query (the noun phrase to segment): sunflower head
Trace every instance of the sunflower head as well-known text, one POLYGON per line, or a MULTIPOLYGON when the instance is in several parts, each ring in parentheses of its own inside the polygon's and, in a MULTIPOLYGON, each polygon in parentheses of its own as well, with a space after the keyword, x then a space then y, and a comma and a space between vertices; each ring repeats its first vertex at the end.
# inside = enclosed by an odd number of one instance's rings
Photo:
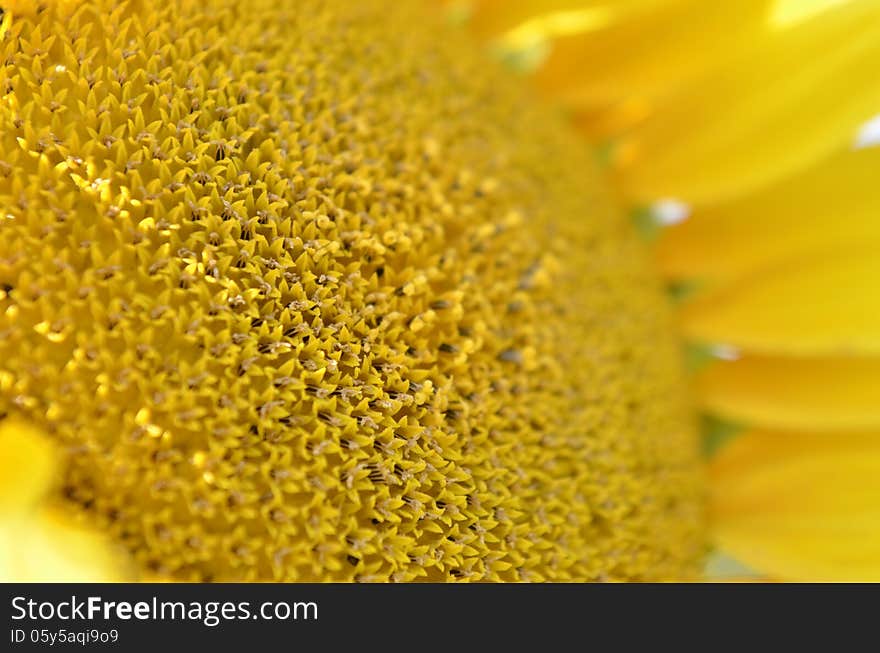
POLYGON ((378 580, 479 580, 657 579, 692 574, 702 553, 701 488, 694 432, 682 397, 678 355, 663 299, 628 224, 615 210, 587 153, 557 117, 416 4, 381 0, 347 3, 212 0, 162 4, 90 0, 67 12, 54 6, 12 21, 2 43, 6 56, 0 68, 0 283, 0 411, 45 431, 65 455, 55 498, 127 549, 140 569, 181 579, 378 580))

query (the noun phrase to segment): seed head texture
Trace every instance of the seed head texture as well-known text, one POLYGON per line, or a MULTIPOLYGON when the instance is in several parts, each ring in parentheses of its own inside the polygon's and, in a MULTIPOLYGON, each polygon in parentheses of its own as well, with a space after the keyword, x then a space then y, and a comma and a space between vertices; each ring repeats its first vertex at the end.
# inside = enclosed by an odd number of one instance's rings
POLYGON ((143 571, 183 580, 383 581, 664 579, 695 573, 703 548, 697 446, 683 396, 678 354, 665 304, 631 228, 617 212, 588 153, 551 110, 539 105, 468 42, 415 2, 286 0, 16 2, 25 10, 7 12, 0 48, 0 412, 44 428, 63 449, 66 464, 58 495, 126 548, 143 571))

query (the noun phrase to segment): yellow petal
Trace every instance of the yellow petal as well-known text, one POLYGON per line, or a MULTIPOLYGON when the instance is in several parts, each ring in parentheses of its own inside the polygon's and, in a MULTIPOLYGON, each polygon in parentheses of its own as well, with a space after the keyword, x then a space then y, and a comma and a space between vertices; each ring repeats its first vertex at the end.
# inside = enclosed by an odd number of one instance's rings
POLYGON ((880 250, 880 193, 875 191, 877 172, 880 168, 880 148, 874 147, 833 156, 802 174, 794 176, 760 191, 728 202, 694 208, 690 219, 664 230, 657 246, 658 263, 665 275, 675 279, 698 279, 714 281, 729 281, 745 276, 750 272, 788 259, 816 252, 836 250, 871 241, 880 250))
POLYGON ((649 103, 635 99, 605 106, 576 109, 571 112, 571 120, 576 129, 591 142, 603 145, 612 142, 615 136, 625 130, 639 124, 650 116, 651 110, 649 103))
MULTIPOLYGON (((583 114, 602 114, 601 121, 624 126, 624 122, 612 116, 618 111, 629 112, 633 105, 650 106, 660 97, 668 95, 686 80, 691 80, 720 63, 730 60, 743 46, 751 43, 757 33, 765 33, 772 0, 744 0, 737 3, 716 3, 708 6, 703 0, 617 0, 480 0, 472 3, 471 27, 478 36, 492 39, 494 46, 501 52, 534 49, 540 56, 534 57, 536 80, 543 91, 583 114)), ((594 132, 596 127, 584 121, 589 132, 594 132)))
POLYGON ((698 377, 697 385, 701 403, 711 412, 736 422, 777 429, 840 430, 855 430, 880 429, 880 359, 844 358, 820 358, 806 359, 749 356, 733 361, 721 361, 710 366, 698 377))
POLYGON ((122 555, 114 550, 105 538, 97 532, 81 525, 57 508, 40 510, 27 519, 17 520, 0 520, 0 582, 117 582, 130 580, 126 562, 122 555))
POLYGON ((66 512, 62 506, 46 503, 46 496, 54 484, 59 471, 59 458, 55 445, 42 430, 17 417, 10 416, 0 421, 0 582, 102 582, 126 579, 126 562, 97 531, 87 528, 66 512))
MULTIPOLYGON (((469 27, 479 38, 497 38, 512 30, 526 26, 537 34, 538 30, 552 30, 552 21, 542 23, 541 19, 554 14, 558 16, 566 14, 573 16, 579 12, 585 13, 616 15, 627 13, 640 6, 657 4, 659 0, 619 0, 613 3, 606 0, 472 0, 465 3, 469 10, 469 27)), ((451 4, 455 5, 459 4, 452 0, 451 4)))
POLYGON ((626 106, 636 103, 654 108, 663 99, 674 93, 686 82, 695 80, 717 66, 731 60, 745 45, 750 45, 765 30, 769 0, 745 0, 735 3, 707 3, 703 0, 682 0, 674 2, 646 1, 626 4, 626 11, 619 10, 597 29, 554 36, 545 61, 536 74, 536 81, 541 90, 577 109, 626 106))
POLYGON ((770 21, 771 25, 784 28, 815 17, 827 10, 851 0, 776 0, 770 15, 770 21))
POLYGON ((719 546, 747 565, 771 576, 786 580, 823 581, 880 581, 880 482, 880 432, 864 434, 822 434, 767 432, 753 432, 740 437, 721 450, 711 466, 713 524, 719 546))
MULTIPOLYGON (((880 61, 880 4, 863 0, 846 3, 817 17, 757 39, 754 47, 684 89, 621 143, 617 158, 622 185, 630 196, 643 203, 665 196, 693 203, 732 197, 801 170, 833 152, 847 147, 854 139, 860 125, 876 114, 880 105, 880 87, 875 80, 880 61)), ((693 58, 703 57, 700 51, 688 50, 693 58)))
POLYGON ((15 417, 10 416, 0 421, 0 519, 4 515, 16 514, 30 510, 50 487, 57 464, 56 454, 53 444, 40 430, 15 417))
POLYGON ((727 344, 751 353, 811 356, 849 356, 857 354, 880 355, 880 260, 874 247, 815 259, 811 258, 753 276, 684 305, 681 312, 684 332, 691 339, 699 342, 727 344))

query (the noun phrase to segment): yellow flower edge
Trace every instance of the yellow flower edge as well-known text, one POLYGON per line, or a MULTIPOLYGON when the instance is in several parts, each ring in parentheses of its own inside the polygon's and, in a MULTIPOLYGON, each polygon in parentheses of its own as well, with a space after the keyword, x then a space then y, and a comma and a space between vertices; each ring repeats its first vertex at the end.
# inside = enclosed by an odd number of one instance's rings
POLYGON ((702 351, 716 351, 718 358, 699 371, 695 383, 702 410, 741 434, 716 451, 711 462, 711 527, 714 544, 744 564, 734 568, 787 580, 865 581, 880 578, 877 428, 880 321, 876 172, 878 164, 880 89, 873 81, 880 61, 880 4, 873 0, 745 0, 735 3, 707 3, 700 0, 628 0, 612 4, 587 0, 455 0, 457 15, 469 14, 468 28, 529 73, 531 82, 554 102, 564 106, 583 135, 602 145, 626 205, 657 220, 655 257, 666 279, 687 291, 679 315, 685 337, 702 351))
POLYGON ((721 450, 711 466, 712 491, 711 514, 717 540, 724 549, 759 570, 771 570, 774 577, 785 580, 880 582, 876 544, 880 538, 880 485, 876 481, 880 468, 880 438, 876 431, 821 433, 797 431, 760 431, 754 430, 735 439, 721 450))
POLYGON ((65 454, 56 497, 128 550, 139 572, 184 580, 606 580, 690 578, 697 574, 704 549, 701 472, 670 317, 640 245, 602 187, 589 154, 553 113, 535 103, 509 78, 417 4, 372 0, 336 10, 321 2, 182 2, 164 9, 152 3, 93 0, 62 9, 50 6, 8 22, 0 71, 0 283, 0 408, 48 432, 65 454))
POLYGON ((131 579, 125 555, 114 547, 105 537, 83 522, 65 506, 54 504, 50 498, 52 485, 58 475, 61 457, 56 444, 44 433, 18 418, 7 416, 0 424, 0 582, 107 582, 131 579))

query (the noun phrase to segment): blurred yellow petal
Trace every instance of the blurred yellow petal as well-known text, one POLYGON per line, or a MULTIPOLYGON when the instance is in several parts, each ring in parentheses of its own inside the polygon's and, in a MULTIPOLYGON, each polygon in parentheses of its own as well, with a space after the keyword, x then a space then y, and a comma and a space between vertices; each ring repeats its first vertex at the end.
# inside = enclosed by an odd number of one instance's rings
POLYGON ((57 466, 56 450, 50 440, 38 429, 17 418, 10 417, 0 420, 0 518, 29 511, 43 496, 51 485, 57 466))
MULTIPOLYGON (((875 82, 880 60, 880 4, 863 0, 846 3, 816 17, 761 39, 750 49, 684 90, 625 139, 617 150, 620 182, 630 197, 645 203, 660 197, 673 197, 693 204, 728 198, 787 176, 852 143, 860 125, 877 113, 880 106, 880 86, 875 82)), ((702 52, 689 50, 691 57, 702 58, 702 52)))
POLYGON ((59 505, 50 504, 46 496, 56 481, 55 477, 59 472, 59 458, 54 444, 41 430, 16 417, 8 417, 0 422, 0 582, 94 582, 121 581, 127 578, 125 561, 100 534, 82 525, 59 505))
POLYGON ((711 511, 718 544, 742 562, 771 576, 786 580, 831 581, 880 581, 880 482, 880 432, 861 434, 838 433, 830 434, 752 432, 736 439, 720 451, 711 466, 712 486, 711 511))
POLYGON ((615 135, 638 124, 650 116, 651 108, 649 104, 636 100, 632 100, 597 108, 576 110, 571 112, 571 119, 572 123, 578 131, 592 142, 604 145, 612 141, 615 135))
POLYGON ((852 0, 776 0, 770 15, 770 22, 772 26, 784 28, 814 17, 829 9, 852 0))
MULTIPOLYGON (((607 0, 472 0, 468 2, 451 1, 452 6, 465 6, 469 8, 469 26, 476 35, 482 38, 497 38, 512 30, 523 27, 530 23, 529 28, 537 33, 540 29, 553 30, 553 20, 541 22, 548 16, 563 17, 567 15, 572 18, 578 15, 603 15, 612 16, 627 15, 645 6, 655 5, 663 0, 618 0, 611 2, 607 0)), ((582 29, 591 30, 607 23, 603 22, 589 25, 585 24, 582 29)), ((552 35, 544 33, 545 38, 552 35)))
POLYGON ((824 358, 806 359, 748 356, 738 360, 718 362, 710 366, 698 377, 697 386, 701 402, 707 410, 732 421, 776 429, 839 430, 880 430, 880 359, 842 358, 824 358))
POLYGON ((734 196, 777 180, 845 147, 853 140, 859 126, 880 109, 880 89, 873 81, 880 56, 880 5, 870 0, 746 0, 735 3, 707 3, 702 0, 630 0, 615 2, 596 0, 478 0, 471 3, 473 29, 518 62, 536 66, 534 77, 540 89, 575 112, 579 123, 590 137, 606 139, 622 129, 626 133, 614 152, 620 185, 631 198, 643 203, 670 196, 691 203, 734 196))
POLYGON ((0 519, 0 582, 119 582, 131 579, 126 569, 126 563, 120 554, 114 551, 105 538, 94 531, 80 525, 56 508, 41 510, 29 518, 13 521, 0 519))
POLYGON ((875 248, 869 248, 822 258, 811 258, 753 276, 684 305, 680 313, 686 337, 698 342, 726 344, 753 353, 822 356, 880 355, 880 259, 875 248))
POLYGON ((874 191, 880 164, 880 146, 831 156, 811 169, 758 192, 727 202, 695 208, 690 219, 665 230, 657 245, 657 259, 662 271, 671 278, 728 281, 742 277, 753 271, 784 260, 816 252, 837 250, 871 241, 880 250, 880 193, 874 191))
MULTIPOLYGON (((614 113, 620 109, 626 110, 633 105, 652 106, 656 99, 669 94, 685 81, 694 79, 720 63, 730 60, 742 47, 767 30, 767 20, 772 2, 768 0, 746 0, 736 3, 706 3, 702 0, 619 0, 615 2, 596 0, 483 0, 472 3, 471 26, 478 36, 491 39, 497 50, 506 51, 539 49, 542 56, 537 59, 536 82, 543 91, 572 108, 585 113, 614 113)), ((603 121, 615 122, 614 117, 605 115, 603 121)))
POLYGON ((735 3, 707 3, 703 0, 679 0, 671 2, 643 2, 609 20, 605 29, 558 35, 553 41, 546 60, 536 74, 536 81, 541 90, 577 109, 625 106, 634 102, 654 108, 660 100, 676 92, 684 83, 698 78, 719 65, 732 59, 746 45, 750 45, 765 30, 769 0, 745 0, 735 3))

